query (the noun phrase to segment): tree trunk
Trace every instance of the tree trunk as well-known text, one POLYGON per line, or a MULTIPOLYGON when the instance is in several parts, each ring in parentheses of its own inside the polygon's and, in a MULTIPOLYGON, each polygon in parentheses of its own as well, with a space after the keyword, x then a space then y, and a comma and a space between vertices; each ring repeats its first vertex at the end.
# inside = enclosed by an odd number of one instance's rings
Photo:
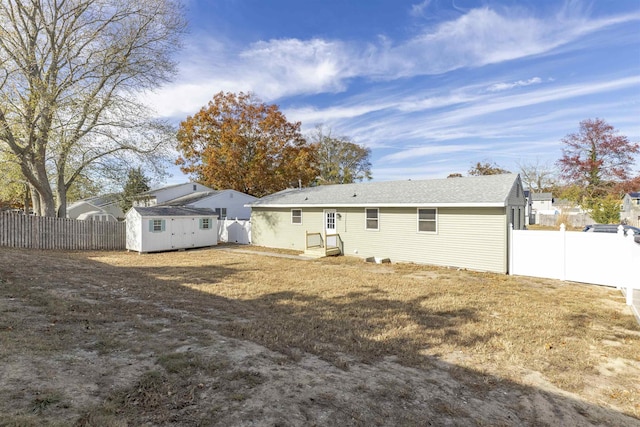
POLYGON ((39 194, 33 185, 29 184, 28 183, 29 191, 33 208, 34 215, 42 216, 41 215, 41 210, 39 194))
POLYGON ((66 218, 67 202, 67 188, 64 181, 64 177, 60 171, 58 174, 58 179, 56 191, 56 209, 57 217, 62 218, 66 218))
POLYGON ((29 213, 31 194, 29 185, 26 182, 24 185, 25 190, 24 191, 24 197, 23 202, 24 212, 25 214, 29 214, 29 213))

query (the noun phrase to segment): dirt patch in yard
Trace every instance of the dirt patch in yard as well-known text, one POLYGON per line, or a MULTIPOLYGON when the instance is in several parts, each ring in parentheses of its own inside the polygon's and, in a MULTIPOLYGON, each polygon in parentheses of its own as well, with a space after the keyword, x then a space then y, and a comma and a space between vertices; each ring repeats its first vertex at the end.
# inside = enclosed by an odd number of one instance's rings
POLYGON ((613 289, 547 280, 443 269, 405 264, 371 265, 349 256, 311 261, 232 251, 228 247, 144 255, 122 252, 49 252, 0 249, 0 426, 76 425, 80 426, 197 425, 323 426, 344 425, 565 425, 640 425, 640 329, 620 293, 613 289))

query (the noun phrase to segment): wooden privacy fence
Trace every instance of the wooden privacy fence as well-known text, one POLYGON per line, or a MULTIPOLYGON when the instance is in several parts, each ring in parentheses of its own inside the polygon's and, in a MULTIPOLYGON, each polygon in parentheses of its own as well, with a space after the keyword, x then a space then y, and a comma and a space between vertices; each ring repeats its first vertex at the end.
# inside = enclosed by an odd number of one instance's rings
POLYGON ((20 248, 70 250, 125 250, 125 222, 106 221, 76 220, 60 218, 31 216, 5 212, 0 214, 0 246, 20 248))

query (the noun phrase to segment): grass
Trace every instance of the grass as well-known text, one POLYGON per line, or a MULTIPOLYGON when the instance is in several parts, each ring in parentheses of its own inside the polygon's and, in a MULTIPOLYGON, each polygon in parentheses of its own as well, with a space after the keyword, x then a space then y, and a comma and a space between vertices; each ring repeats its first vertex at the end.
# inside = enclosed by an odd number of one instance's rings
MULTIPOLYGON (((211 249, 146 255, 123 253, 53 253, 0 250, 0 276, 3 301, 0 323, 0 362, 30 355, 45 367, 44 359, 60 359, 71 350, 91 353, 112 364, 104 367, 105 385, 101 403, 80 409, 77 426, 141 424, 170 424, 179 418, 196 424, 211 416, 229 416, 270 380, 263 372, 250 366, 238 367, 220 353, 210 351, 220 340, 209 331, 237 340, 259 344, 287 358, 273 364, 298 363, 311 354, 345 372, 357 367, 390 361, 425 372, 448 363, 448 374, 482 399, 508 383, 525 384, 523 379, 537 372, 546 383, 598 405, 606 404, 631 416, 640 417, 640 386, 627 369, 613 370, 603 377, 604 364, 613 360, 637 369, 640 358, 640 328, 625 306, 623 296, 613 289, 546 280, 404 264, 371 265, 354 258, 344 257, 302 261, 211 249), (121 385, 114 378, 130 368, 134 381, 121 385)), ((0 398, 0 412, 11 410, 12 418, 0 420, 0 425, 30 421, 33 414, 64 413, 67 396, 53 391, 30 400, 0 398)), ((373 387, 364 383, 353 386, 358 394, 386 395, 384 399, 408 402, 418 399, 416 389, 406 386, 373 387)), ((469 410, 440 397, 432 402, 445 417, 469 417, 469 410)), ((324 398, 323 403, 335 409, 335 399, 324 398)))

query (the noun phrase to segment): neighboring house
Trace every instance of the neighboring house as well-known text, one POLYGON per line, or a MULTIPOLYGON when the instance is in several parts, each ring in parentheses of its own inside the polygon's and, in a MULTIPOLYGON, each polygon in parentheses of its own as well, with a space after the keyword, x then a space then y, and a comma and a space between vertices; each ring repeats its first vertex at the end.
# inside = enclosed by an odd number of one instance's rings
POLYGON ((633 192, 625 194, 622 202, 622 206, 620 215, 621 221, 625 222, 629 225, 640 227, 640 192, 633 192))
POLYGON ((527 202, 528 210, 529 224, 540 224, 539 215, 554 215, 558 213, 557 209, 554 206, 554 199, 552 193, 533 193, 533 192, 528 195, 528 204, 527 202))
POLYGON ((552 193, 531 193, 530 196, 531 201, 532 209, 537 211, 554 210, 553 204, 554 200, 552 193))
POLYGON ((224 218, 245 220, 250 218, 251 209, 246 205, 255 201, 256 197, 230 189, 217 191, 209 189, 208 190, 196 192, 164 202, 158 205, 165 206, 181 206, 195 208, 207 208, 211 209, 215 212, 218 219, 226 219, 224 218))
POLYGON ((164 206, 148 207, 137 207, 133 206, 126 214, 126 249, 143 253, 201 247, 217 245, 217 220, 213 211, 206 209, 164 206))
POLYGON ((191 182, 189 183, 177 184, 143 192, 133 198, 133 206, 154 206, 159 205, 176 198, 203 191, 213 191, 213 190, 201 184, 191 182))
POLYGON ((74 202, 68 205, 67 210, 67 218, 83 220, 114 221, 124 218, 124 213, 120 206, 120 196, 115 193, 88 198, 74 202))
POLYGON ((320 247, 325 252, 337 252, 367 258, 381 259, 388 258, 392 261, 411 262, 506 273, 508 264, 508 229, 511 222, 515 229, 524 229, 525 200, 520 177, 514 174, 430 180, 381 182, 321 186, 308 188, 285 190, 251 202, 252 244, 265 246, 309 251, 312 246, 320 247))

